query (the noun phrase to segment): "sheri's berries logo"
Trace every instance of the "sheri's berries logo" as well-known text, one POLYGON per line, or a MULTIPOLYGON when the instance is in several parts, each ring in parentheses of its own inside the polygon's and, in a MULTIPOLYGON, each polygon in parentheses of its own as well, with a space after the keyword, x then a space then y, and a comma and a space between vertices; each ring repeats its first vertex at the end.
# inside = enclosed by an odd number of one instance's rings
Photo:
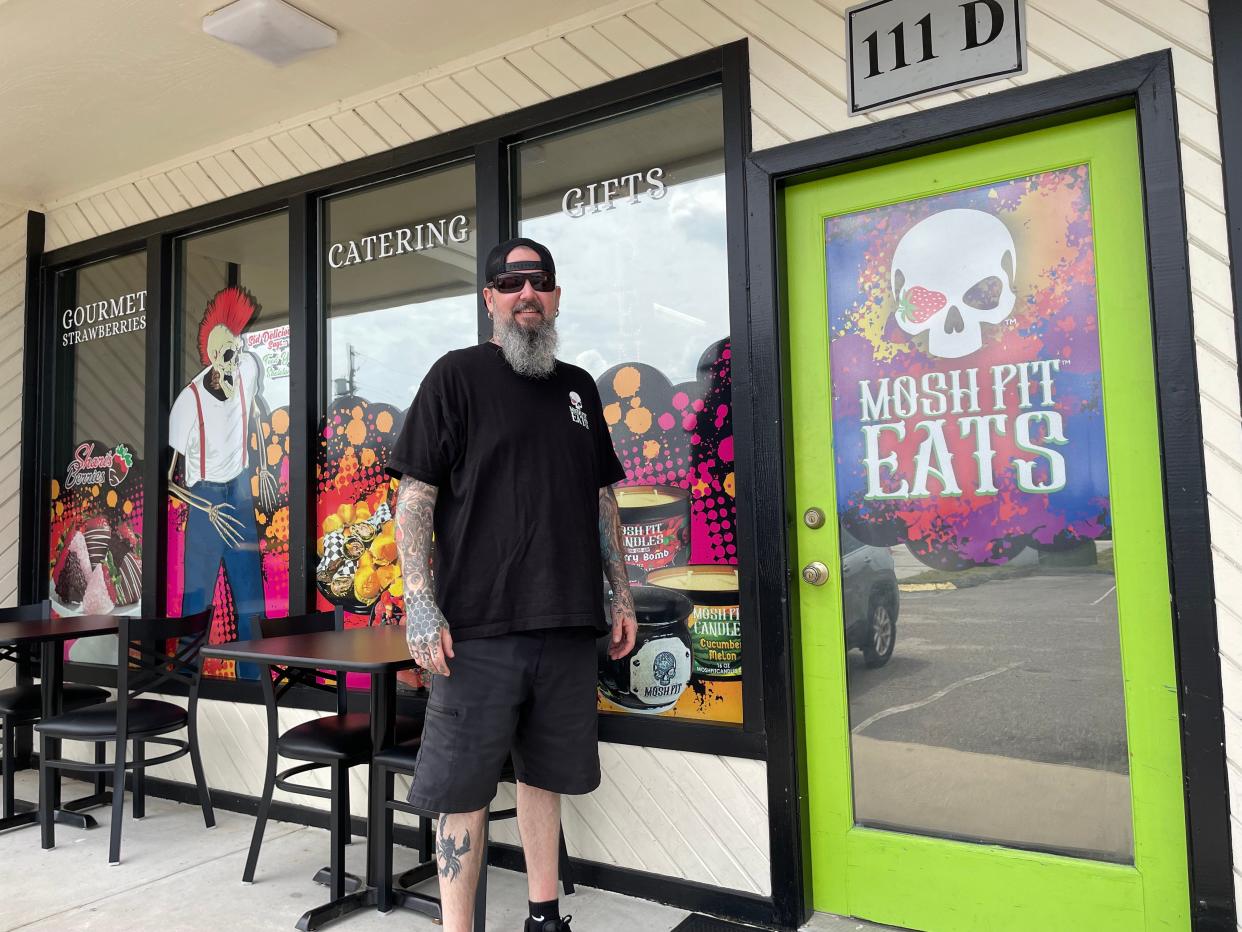
POLYGON ((115 487, 120 485, 124 480, 133 464, 132 455, 125 445, 119 444, 114 449, 108 471, 108 479, 110 486, 115 487))

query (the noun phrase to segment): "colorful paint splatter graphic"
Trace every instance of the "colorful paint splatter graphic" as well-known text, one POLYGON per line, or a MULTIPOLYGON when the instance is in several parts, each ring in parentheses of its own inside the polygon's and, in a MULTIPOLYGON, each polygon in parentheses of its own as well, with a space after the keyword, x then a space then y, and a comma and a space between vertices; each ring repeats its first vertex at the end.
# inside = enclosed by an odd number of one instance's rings
MULTIPOLYGON (((404 624, 403 587, 391 509, 397 483, 386 474, 387 455, 404 419, 404 413, 393 406, 350 395, 333 400, 322 428, 317 461, 318 519, 316 578, 319 608, 328 609, 340 605, 346 610, 346 627, 382 624, 404 624)), ((419 671, 403 671, 397 676, 402 687, 420 688, 425 684, 419 671)), ((365 677, 355 677, 351 685, 365 685, 365 677)))
POLYGON ((903 544, 926 565, 946 570, 1005 563, 1026 547, 1055 551, 1110 536, 1110 521, 1101 389, 1090 187, 1087 165, 1082 165, 828 219, 825 231, 838 509, 845 529, 875 547, 903 544))
MULTIPOLYGON (((661 564, 737 564, 736 517, 731 385, 731 347, 728 338, 709 345, 699 360, 697 380, 674 385, 657 369, 637 362, 613 366, 597 380, 613 445, 627 474, 626 487, 662 487, 683 490, 689 514, 688 550, 661 564)), ((692 674, 688 688, 665 716, 726 723, 742 722, 741 681, 711 680, 692 674)), ((626 711, 601 696, 600 707, 615 712, 626 711)))

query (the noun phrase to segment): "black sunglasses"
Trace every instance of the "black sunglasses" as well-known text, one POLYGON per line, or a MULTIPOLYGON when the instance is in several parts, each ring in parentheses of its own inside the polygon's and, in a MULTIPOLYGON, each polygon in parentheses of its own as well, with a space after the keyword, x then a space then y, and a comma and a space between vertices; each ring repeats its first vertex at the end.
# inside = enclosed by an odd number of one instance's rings
POLYGON ((553 273, 542 270, 528 273, 508 272, 497 274, 488 285, 498 292, 508 294, 520 292, 528 280, 534 290, 538 292, 552 292, 556 286, 555 277, 553 273))

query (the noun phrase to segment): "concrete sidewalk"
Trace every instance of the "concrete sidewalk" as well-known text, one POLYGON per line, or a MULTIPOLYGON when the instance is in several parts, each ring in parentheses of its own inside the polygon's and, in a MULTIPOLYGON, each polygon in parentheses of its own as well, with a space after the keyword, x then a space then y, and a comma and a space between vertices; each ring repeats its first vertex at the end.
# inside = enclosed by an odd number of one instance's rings
MULTIPOLYGON (((4 867, 3 894, 0 898, 0 931, 67 932, 118 930, 159 930, 163 932, 291 930, 302 912, 326 900, 328 891, 310 879, 328 860, 328 831, 274 821, 268 824, 254 885, 244 885, 240 879, 253 826, 253 817, 216 809, 217 827, 204 830, 199 808, 148 797, 146 818, 137 822, 128 817, 122 840, 122 864, 112 867, 107 864, 109 808, 92 811, 100 826, 88 832, 58 824, 55 849, 42 851, 37 826, 0 834, 0 862, 4 867)), ((671 931, 690 914, 685 911, 580 885, 574 896, 562 899, 562 911, 573 915, 574 932, 609 930, 671 931)), ((518 873, 492 867, 489 873, 487 932, 520 932, 526 915, 525 877, 518 873)), ((387 915, 363 910, 328 927, 346 932, 438 930, 430 919, 402 909, 387 915)), ((818 914, 807 928, 821 932, 859 932, 880 927, 818 914)), ((364 874, 365 841, 357 838, 346 853, 350 872, 364 874)), ((34 799, 38 792, 34 772, 17 774, 18 797, 34 799)), ((412 866, 417 855, 398 846, 394 855, 397 869, 412 866)), ((78 794, 73 783, 66 784, 67 798, 78 794)))

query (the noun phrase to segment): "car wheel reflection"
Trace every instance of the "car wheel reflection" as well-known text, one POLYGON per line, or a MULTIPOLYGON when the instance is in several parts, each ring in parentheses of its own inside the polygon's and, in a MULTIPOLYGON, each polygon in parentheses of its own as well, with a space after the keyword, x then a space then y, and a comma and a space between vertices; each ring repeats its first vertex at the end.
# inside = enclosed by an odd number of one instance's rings
POLYGON ((895 644, 895 622, 885 599, 882 598, 873 603, 868 625, 868 629, 863 649, 866 666, 873 668, 883 666, 891 657, 895 644))

